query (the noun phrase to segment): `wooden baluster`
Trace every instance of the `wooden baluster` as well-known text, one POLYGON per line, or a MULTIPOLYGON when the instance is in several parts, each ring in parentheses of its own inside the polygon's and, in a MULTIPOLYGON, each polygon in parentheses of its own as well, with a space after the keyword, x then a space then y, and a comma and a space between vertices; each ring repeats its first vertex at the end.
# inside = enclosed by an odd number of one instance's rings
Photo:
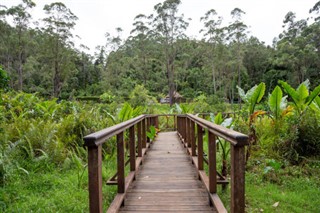
POLYGON ((203 170, 203 130, 201 126, 199 125, 197 125, 198 137, 198 147, 197 145, 198 151, 198 168, 199 170, 203 170))
POLYGON ((144 119, 141 121, 142 123, 141 122, 142 126, 142 148, 146 148, 146 139, 147 141, 146 136, 146 119, 144 119))
POLYGON ((88 159, 89 191, 89 204, 90 212, 93 213, 102 213, 102 206, 103 208, 102 201, 102 150, 101 145, 97 145, 99 146, 89 146, 88 149, 88 159))
POLYGON ((180 127, 180 132, 182 139, 183 137, 183 128, 184 130, 183 125, 183 119, 184 118, 180 117, 180 125, 179 123, 180 127))
POLYGON ((135 126, 133 126, 129 128, 129 135, 130 151, 130 171, 135 171, 136 165, 136 155, 135 138, 135 126))
POLYGON ((118 193, 124 193, 125 191, 125 166, 124 151, 124 147, 123 132, 122 132, 117 135, 117 169, 118 173, 117 177, 118 187, 118 193))
MULTIPOLYGON (((147 119, 146 117, 147 124, 146 131, 150 131, 151 122, 150 118, 151 119, 149 116, 147 119)), ((148 136, 146 139, 148 143, 150 142, 150 138, 148 136)))
POLYGON ((155 125, 158 130, 159 128, 159 116, 156 116, 156 124, 155 125))
POLYGON ((191 122, 191 132, 190 130, 191 134, 191 139, 190 137, 191 141, 191 154, 192 156, 196 156, 196 148, 195 133, 195 124, 192 120, 191 122))
POLYGON ((143 123, 139 122, 138 122, 137 126, 137 130, 138 144, 138 157, 142 157, 142 133, 141 129, 142 131, 141 124, 143 123))
POLYGON ((184 141, 186 144, 187 136, 187 118, 185 117, 183 117, 183 135, 184 141))
POLYGON ((208 134, 209 134, 208 140, 208 144, 209 170, 209 192, 212 193, 216 193, 216 172, 216 136, 212 133, 209 130, 208 134))
POLYGON ((191 120, 187 118, 187 126, 188 134, 187 132, 188 136, 188 140, 187 141, 188 147, 191 147, 191 137, 192 139, 191 134, 191 120))
POLYGON ((245 211, 245 147, 243 146, 235 146, 231 145, 231 198, 231 212, 234 213, 244 213, 245 211))
POLYGON ((177 132, 181 134, 181 121, 179 116, 177 116, 177 132))
POLYGON ((185 142, 186 147, 188 147, 189 139, 189 120, 186 116, 185 120, 186 118, 186 131, 185 129, 186 133, 185 142))
POLYGON ((173 116, 174 122, 174 130, 177 130, 177 126, 176 115, 173 116))

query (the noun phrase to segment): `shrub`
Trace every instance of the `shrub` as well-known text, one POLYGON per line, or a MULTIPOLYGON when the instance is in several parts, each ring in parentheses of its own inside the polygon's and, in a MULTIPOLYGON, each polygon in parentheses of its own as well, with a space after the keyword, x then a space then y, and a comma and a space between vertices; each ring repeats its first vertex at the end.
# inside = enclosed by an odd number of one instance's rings
POLYGON ((315 156, 320 156, 320 114, 315 111, 311 110, 307 110, 307 111, 301 118, 301 119, 300 123, 298 127, 298 131, 297 140, 295 141, 294 142, 293 146, 294 148, 300 156, 308 157, 315 156))
POLYGON ((131 91, 129 103, 131 104, 131 106, 135 108, 135 107, 140 106, 144 106, 156 103, 157 101, 149 95, 149 91, 142 85, 136 85, 132 92, 131 91))

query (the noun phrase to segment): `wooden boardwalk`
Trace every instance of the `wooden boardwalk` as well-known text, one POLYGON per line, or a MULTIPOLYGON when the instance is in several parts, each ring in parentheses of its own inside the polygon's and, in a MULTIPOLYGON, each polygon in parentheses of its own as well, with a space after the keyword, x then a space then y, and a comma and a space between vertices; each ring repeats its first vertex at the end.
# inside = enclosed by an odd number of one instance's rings
POLYGON ((204 185, 199 179, 197 170, 192 163, 191 158, 186 152, 186 150, 181 142, 180 142, 176 132, 165 132, 159 134, 157 138, 148 151, 145 159, 137 174, 136 179, 131 185, 127 191, 127 195, 124 201, 124 206, 120 208, 120 212, 205 212, 215 212, 215 210, 209 203, 209 196, 204 185))

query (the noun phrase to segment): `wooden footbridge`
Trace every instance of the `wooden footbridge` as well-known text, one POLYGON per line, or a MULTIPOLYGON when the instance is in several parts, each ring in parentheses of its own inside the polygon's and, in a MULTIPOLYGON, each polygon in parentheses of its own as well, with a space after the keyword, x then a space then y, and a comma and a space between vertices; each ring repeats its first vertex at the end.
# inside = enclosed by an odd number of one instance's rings
POLYGON ((102 178, 102 154, 103 144, 108 142, 112 137, 116 136, 117 150, 117 174, 106 183, 117 185, 117 194, 106 212, 228 212, 217 194, 217 184, 227 184, 228 180, 221 176, 216 169, 216 141, 218 137, 231 143, 231 189, 230 212, 245 213, 245 146, 249 137, 245 135, 212 123, 206 120, 190 114, 185 115, 143 115, 89 135, 84 138, 88 151, 89 191, 89 207, 91 213, 103 212, 103 198, 102 189, 103 185, 102 178), (159 128, 159 120, 161 116, 174 118, 172 131, 159 133, 153 142, 145 136, 151 125, 159 128), (204 153, 204 144, 208 145, 208 152, 204 153), (203 169, 207 163, 208 173, 203 169), (206 134, 207 140, 203 141, 206 134))

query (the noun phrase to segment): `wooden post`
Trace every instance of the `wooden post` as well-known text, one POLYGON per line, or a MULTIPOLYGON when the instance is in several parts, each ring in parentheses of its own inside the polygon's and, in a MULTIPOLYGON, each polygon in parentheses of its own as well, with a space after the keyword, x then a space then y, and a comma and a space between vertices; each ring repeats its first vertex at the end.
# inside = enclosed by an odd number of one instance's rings
POLYGON ((192 156, 196 156, 196 148, 195 133, 195 122, 193 121, 191 121, 191 132, 190 130, 191 134, 191 154, 192 156))
POLYGON ((212 193, 216 193, 216 172, 216 136, 212 133, 209 130, 208 132, 209 135, 208 140, 208 150, 209 170, 209 192, 212 193))
POLYGON ((145 123, 146 119, 144 119, 141 121, 142 127, 142 148, 146 148, 146 121, 145 123))
POLYGON ((142 157, 142 134, 141 129, 142 131, 141 126, 141 122, 138 122, 137 126, 137 130, 138 144, 138 157, 142 157))
POLYGON ((183 134, 182 135, 185 143, 186 141, 187 137, 186 139, 187 135, 186 132, 187 132, 186 128, 186 124, 187 120, 186 122, 187 118, 186 117, 182 117, 182 128, 183 128, 182 132, 183 134))
POLYGON ((201 126, 199 125, 197 125, 198 137, 198 147, 197 145, 198 151, 198 168, 199 170, 203 170, 203 134, 202 130, 203 131, 201 126))
POLYGON ((177 130, 181 135, 181 117, 179 116, 177 116, 177 130))
POLYGON ((117 169, 118 173, 117 177, 118 187, 118 193, 124 193, 125 191, 125 167, 124 150, 124 145, 123 136, 123 132, 122 132, 117 135, 117 169))
POLYGON ((232 213, 244 213, 245 211, 245 147, 243 146, 235 146, 231 145, 231 198, 231 208, 230 208, 232 213))
POLYGON ((180 117, 180 133, 183 139, 184 139, 184 118, 182 117, 180 117))
POLYGON ((99 146, 89 146, 88 149, 88 159, 89 191, 89 204, 90 212, 93 213, 102 213, 103 208, 102 201, 102 158, 101 145, 97 145, 99 146))
POLYGON ((189 118, 186 117, 186 142, 187 148, 189 146, 190 140, 190 122, 189 118))
POLYGON ((174 128, 172 129, 176 130, 177 128, 177 126, 176 115, 173 115, 174 124, 174 128))
POLYGON ((135 126, 133 126, 129 128, 129 135, 130 151, 130 171, 135 171, 136 165, 136 155, 135 138, 135 126))
MULTIPOLYGON (((150 131, 151 122, 151 118, 149 117, 146 118, 147 123, 146 132, 149 131, 150 131)), ((148 137, 146 137, 147 142, 149 143, 150 142, 150 138, 148 137)))
POLYGON ((187 123, 188 137, 188 141, 187 139, 188 145, 188 147, 192 147, 191 146, 192 141, 191 143, 192 138, 191 133, 192 135, 191 128, 191 120, 187 118, 188 122, 187 123))
POLYGON ((159 128, 159 116, 156 116, 156 120, 155 123, 156 121, 155 125, 158 130, 159 128))

